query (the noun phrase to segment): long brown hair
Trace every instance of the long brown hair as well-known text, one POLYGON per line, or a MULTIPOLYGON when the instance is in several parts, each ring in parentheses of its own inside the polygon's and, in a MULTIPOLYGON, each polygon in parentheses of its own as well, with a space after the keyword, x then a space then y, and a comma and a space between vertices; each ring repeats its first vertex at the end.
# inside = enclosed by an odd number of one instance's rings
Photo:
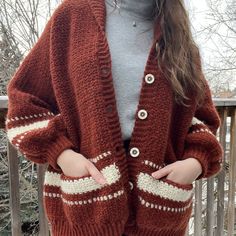
MULTIPOLYGON (((183 102, 190 99, 186 95, 187 93, 196 95, 197 106, 203 101, 204 95, 204 87, 202 70, 201 65, 201 60, 198 47, 194 41, 191 31, 189 17, 184 5, 183 0, 155 0, 154 19, 154 30, 160 29, 161 34, 156 44, 157 56, 157 63, 159 68, 165 77, 170 83, 173 90, 176 103, 186 106, 188 105, 183 102)), ((113 1, 117 4, 117 0, 113 1)))

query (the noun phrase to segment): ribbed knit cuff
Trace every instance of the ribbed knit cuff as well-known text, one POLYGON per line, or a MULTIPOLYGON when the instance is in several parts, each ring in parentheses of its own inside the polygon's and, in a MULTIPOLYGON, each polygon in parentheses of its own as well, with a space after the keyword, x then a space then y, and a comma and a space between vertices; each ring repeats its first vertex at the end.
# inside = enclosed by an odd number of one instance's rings
POLYGON ((48 149, 48 151, 46 154, 48 162, 55 170, 61 171, 61 169, 59 165, 57 164, 57 160, 60 154, 66 149, 72 149, 74 146, 70 140, 66 137, 62 135, 57 138, 48 149))
POLYGON ((203 178, 206 176, 208 168, 208 160, 209 152, 208 152, 204 149, 198 146, 199 147, 195 146, 190 148, 185 149, 184 155, 183 155, 182 159, 186 159, 191 157, 197 159, 200 163, 202 168, 202 172, 201 173, 197 178, 196 180, 203 178))
POLYGON ((202 178, 207 178, 213 175, 218 173, 222 169, 222 165, 223 161, 222 156, 223 149, 219 145, 220 149, 215 150, 214 153, 212 150, 212 152, 203 148, 199 145, 200 146, 192 146, 187 148, 184 153, 182 159, 186 159, 192 157, 192 158, 196 158, 200 163, 202 167, 202 173, 195 179, 198 180, 202 178))

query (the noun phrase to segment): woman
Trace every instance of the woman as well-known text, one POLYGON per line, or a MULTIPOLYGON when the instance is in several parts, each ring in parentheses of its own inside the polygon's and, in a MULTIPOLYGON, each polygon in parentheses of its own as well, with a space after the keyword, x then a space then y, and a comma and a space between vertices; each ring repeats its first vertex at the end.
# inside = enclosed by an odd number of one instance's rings
POLYGON ((223 150, 216 137, 216 132, 220 125, 220 119, 212 101, 211 92, 202 72, 198 49, 193 40, 189 27, 189 21, 182 0, 167 0, 145 1, 125 0, 116 2, 100 0, 65 0, 57 7, 37 42, 26 57, 8 85, 9 107, 6 122, 6 130, 10 142, 30 160, 36 163, 48 163, 44 183, 44 205, 53 236, 66 235, 90 236, 153 235, 184 235, 191 215, 193 194, 193 182, 198 179, 207 178, 216 174, 221 170, 223 150))

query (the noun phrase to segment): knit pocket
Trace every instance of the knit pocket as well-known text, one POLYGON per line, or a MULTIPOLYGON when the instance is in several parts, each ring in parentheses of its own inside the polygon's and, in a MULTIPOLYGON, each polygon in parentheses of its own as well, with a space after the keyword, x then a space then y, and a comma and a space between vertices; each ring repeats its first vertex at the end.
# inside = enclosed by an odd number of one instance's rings
POLYGON ((107 180, 108 184, 104 185, 98 183, 90 176, 76 177, 78 178, 66 176, 62 173, 60 178, 61 180, 61 185, 62 199, 64 211, 67 218, 72 224, 79 224, 94 223, 99 224, 113 220, 119 219, 119 212, 124 209, 124 205, 126 201, 126 195, 122 186, 120 179, 120 173, 118 168, 114 163, 102 168, 103 169, 98 168, 107 180))
POLYGON ((61 173, 57 171, 55 171, 49 164, 45 173, 43 187, 43 201, 45 213, 49 223, 60 221, 66 218, 65 214, 64 213, 62 201, 61 186, 61 184, 60 177, 61 173))
POLYGON ((151 176, 153 169, 150 168, 148 171, 139 172, 137 176, 137 195, 138 199, 137 216, 137 223, 146 227, 155 228, 161 232, 169 232, 169 230, 174 229, 173 233, 174 232, 181 232, 187 227, 189 219, 191 215, 192 210, 193 188, 193 184, 181 184, 165 178, 157 179, 151 176), (143 222, 143 217, 144 215, 148 216, 148 221, 143 222))

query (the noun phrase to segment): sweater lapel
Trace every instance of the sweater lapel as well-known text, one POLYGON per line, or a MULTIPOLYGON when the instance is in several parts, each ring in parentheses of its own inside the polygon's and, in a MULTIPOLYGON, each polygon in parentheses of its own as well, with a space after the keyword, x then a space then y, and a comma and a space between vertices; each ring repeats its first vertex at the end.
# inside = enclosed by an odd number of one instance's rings
POLYGON ((106 11, 105 0, 88 0, 90 6, 92 11, 99 26, 101 30, 105 32, 105 27, 106 11))

